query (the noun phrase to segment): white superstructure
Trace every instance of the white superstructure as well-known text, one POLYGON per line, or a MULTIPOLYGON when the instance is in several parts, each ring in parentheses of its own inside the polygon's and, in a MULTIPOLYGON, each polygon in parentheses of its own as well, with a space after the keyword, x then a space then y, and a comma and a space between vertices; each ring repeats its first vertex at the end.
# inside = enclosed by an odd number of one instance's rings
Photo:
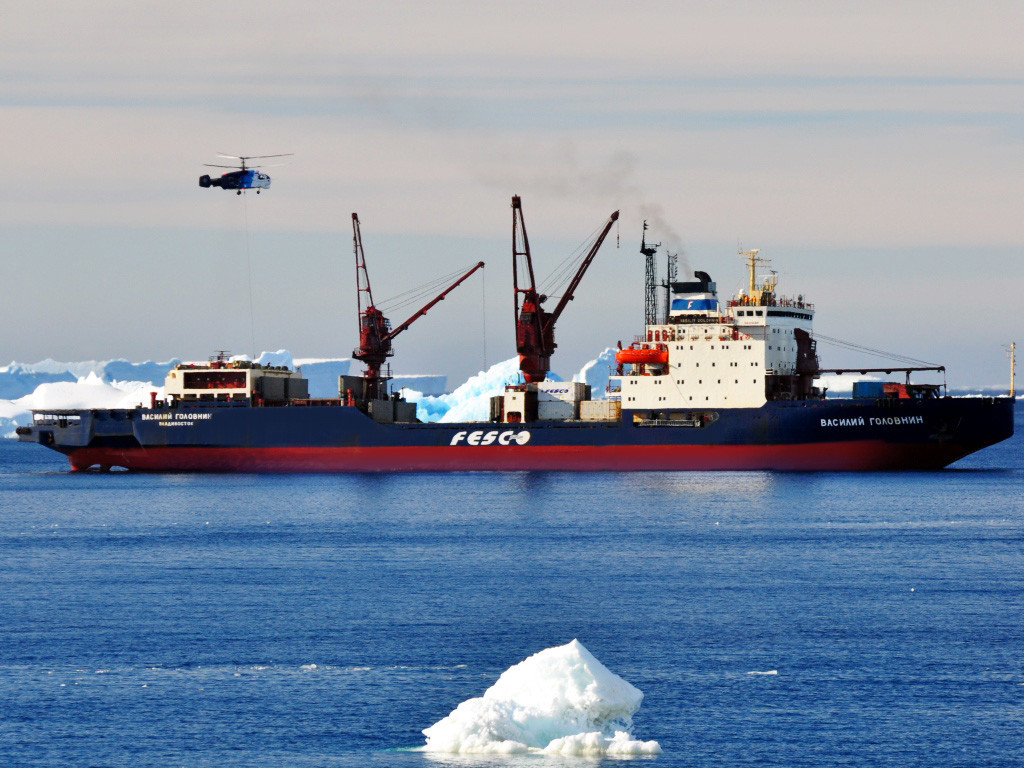
POLYGON ((300 373, 283 366, 266 366, 246 361, 229 361, 221 356, 205 364, 184 363, 176 365, 166 376, 164 390, 166 396, 176 402, 206 401, 269 402, 308 398, 308 382, 300 373))
POLYGON ((656 413, 668 409, 760 407, 769 399, 790 399, 815 395, 812 384, 818 366, 811 333, 814 308, 800 296, 793 299, 775 295, 776 277, 773 273, 758 284, 755 278, 756 265, 765 263, 754 251, 744 252, 750 271, 749 288, 722 305, 715 284, 705 272, 695 272, 696 281, 671 283, 667 324, 647 325, 645 335, 618 353, 619 375, 611 377, 610 396, 620 398, 622 409, 646 409, 656 413))

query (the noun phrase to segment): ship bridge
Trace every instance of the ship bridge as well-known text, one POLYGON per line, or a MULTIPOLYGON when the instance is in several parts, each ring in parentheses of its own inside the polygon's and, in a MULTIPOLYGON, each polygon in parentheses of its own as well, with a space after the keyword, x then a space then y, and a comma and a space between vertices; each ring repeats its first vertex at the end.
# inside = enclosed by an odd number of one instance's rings
POLYGON ((612 390, 619 395, 623 410, 648 410, 651 414, 674 413, 673 409, 703 408, 759 407, 769 400, 820 399, 821 393, 814 386, 818 365, 815 343, 811 334, 814 307, 801 296, 790 298, 776 294, 777 277, 774 271, 759 281, 755 273, 757 266, 769 263, 754 251, 743 252, 750 271, 749 285, 728 301, 720 301, 715 283, 706 272, 694 271, 695 280, 668 284, 671 291, 666 324, 646 324, 646 334, 615 354, 619 373, 612 378, 612 390))

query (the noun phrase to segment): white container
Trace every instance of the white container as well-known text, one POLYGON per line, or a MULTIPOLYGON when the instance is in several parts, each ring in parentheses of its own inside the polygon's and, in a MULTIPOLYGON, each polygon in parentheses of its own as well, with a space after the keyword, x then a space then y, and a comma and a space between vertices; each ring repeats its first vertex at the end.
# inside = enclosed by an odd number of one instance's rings
POLYGON ((586 421, 618 421, 621 413, 621 402, 612 400, 585 400, 580 402, 580 419, 586 421))

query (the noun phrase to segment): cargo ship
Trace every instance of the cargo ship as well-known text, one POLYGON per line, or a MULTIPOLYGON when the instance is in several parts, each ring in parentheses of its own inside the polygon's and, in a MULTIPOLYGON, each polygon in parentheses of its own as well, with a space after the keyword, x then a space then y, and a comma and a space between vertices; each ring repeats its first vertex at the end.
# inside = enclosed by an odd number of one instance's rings
POLYGON ((760 279, 756 267, 765 263, 755 251, 742 252, 750 275, 746 288, 724 300, 708 273, 697 270, 692 279, 654 284, 649 262, 655 249, 642 242, 641 251, 648 257, 647 312, 644 333, 619 348, 606 392, 594 392, 585 383, 550 381, 547 374, 554 347, 554 326, 618 215, 613 213, 552 312, 536 288, 520 200, 513 200, 513 252, 516 337, 522 380, 490 398, 489 420, 463 423, 424 423, 417 418, 417 405, 390 391, 385 361, 393 352, 390 341, 482 265, 475 267, 407 321, 393 328, 373 303, 357 215, 353 214, 360 344, 353 356, 367 364, 364 376, 340 376, 337 398, 311 398, 302 372, 218 356, 202 364, 180 364, 168 373, 162 396, 136 408, 33 411, 32 425, 18 428, 18 440, 37 443, 66 455, 73 471, 122 469, 152 472, 351 472, 780 470, 802 471, 938 469, 1013 435, 1013 391, 1009 397, 952 397, 938 384, 910 383, 913 373, 945 371, 941 366, 874 369, 821 369, 813 327, 815 307, 802 296, 788 297, 778 293, 775 273, 760 279), (857 380, 849 397, 827 397, 819 379, 824 373, 902 374, 902 380, 857 380))

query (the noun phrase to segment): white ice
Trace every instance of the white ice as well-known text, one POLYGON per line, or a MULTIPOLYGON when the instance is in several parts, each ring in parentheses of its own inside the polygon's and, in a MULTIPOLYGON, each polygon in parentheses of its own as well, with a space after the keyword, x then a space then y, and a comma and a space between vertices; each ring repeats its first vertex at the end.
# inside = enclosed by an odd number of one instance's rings
POLYGON ((31 410, 87 408, 133 408, 141 404, 148 404, 151 399, 150 392, 156 392, 158 398, 163 397, 163 388, 155 386, 148 382, 105 381, 95 373, 91 372, 75 381, 40 384, 31 394, 12 400, 0 400, 0 429, 6 437, 14 437, 13 426, 20 424, 29 424, 31 410))
MULTIPOLYGON (((490 398, 504 393, 506 385, 521 383, 523 379, 519 369, 518 358, 514 357, 492 365, 487 371, 481 371, 450 393, 437 396, 430 396, 412 389, 406 389, 403 394, 409 401, 418 403, 417 416, 421 421, 450 423, 457 422, 488 421, 490 414, 490 398)), ((585 364, 572 380, 589 384, 592 389, 592 398, 601 400, 605 397, 615 353, 615 349, 607 348, 595 359, 585 364)), ((548 379, 554 381, 562 381, 558 375, 549 372, 548 379)))
POLYGON ((598 357, 585 364, 577 374, 573 377, 573 381, 585 383, 591 386, 593 399, 604 399, 612 371, 616 364, 615 360, 616 348, 606 348, 598 357))
POLYGON ((423 422, 447 422, 488 421, 490 413, 489 406, 490 397, 504 392, 506 385, 523 381, 518 366, 518 358, 512 358, 496 364, 472 377, 449 394, 430 396, 411 389, 406 389, 403 393, 407 400, 417 403, 417 417, 423 422))
POLYGON ((511 754, 520 753, 579 756, 647 756, 661 754, 658 742, 635 740, 629 733, 633 716, 642 702, 643 694, 636 688, 610 671, 576 639, 566 645, 546 649, 509 668, 482 696, 464 701, 446 717, 423 731, 426 737, 425 750, 430 752, 511 754))

